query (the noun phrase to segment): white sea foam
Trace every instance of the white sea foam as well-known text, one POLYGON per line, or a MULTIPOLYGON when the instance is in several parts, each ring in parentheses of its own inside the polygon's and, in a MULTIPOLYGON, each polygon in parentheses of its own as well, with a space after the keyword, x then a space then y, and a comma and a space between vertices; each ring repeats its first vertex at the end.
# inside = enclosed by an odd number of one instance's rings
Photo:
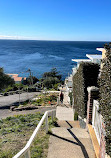
POLYGON ((62 57, 57 56, 53 55, 49 55, 50 58, 53 58, 57 60, 64 60, 64 58, 62 57))

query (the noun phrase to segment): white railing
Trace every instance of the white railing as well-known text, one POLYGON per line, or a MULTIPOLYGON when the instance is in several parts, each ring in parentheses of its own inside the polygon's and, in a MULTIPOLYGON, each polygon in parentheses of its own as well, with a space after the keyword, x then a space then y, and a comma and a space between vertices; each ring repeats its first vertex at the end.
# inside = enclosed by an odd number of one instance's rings
POLYGON ((100 143, 101 136, 102 124, 102 115, 98 112, 99 110, 99 102, 96 100, 94 100, 93 105, 93 110, 92 121, 92 125, 94 129, 99 145, 100 143))
POLYGON ((56 114, 56 109, 52 110, 46 111, 39 123, 33 133, 26 145, 21 151, 16 154, 13 158, 22 158, 20 157, 25 156, 25 158, 31 158, 30 149, 31 146, 33 141, 35 138, 35 137, 37 134, 45 119, 46 134, 47 132, 48 134, 48 119, 49 113, 51 113, 52 121, 53 119, 56 114))

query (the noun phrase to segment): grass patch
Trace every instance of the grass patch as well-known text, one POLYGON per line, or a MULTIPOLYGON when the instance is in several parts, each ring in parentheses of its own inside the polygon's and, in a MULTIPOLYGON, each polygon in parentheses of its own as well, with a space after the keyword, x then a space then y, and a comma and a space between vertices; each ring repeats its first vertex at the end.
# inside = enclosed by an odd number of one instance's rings
POLYGON ((42 94, 41 92, 41 94, 34 98, 33 99, 33 100, 28 101, 30 100, 28 100, 22 103, 22 105, 19 105, 18 108, 28 106, 45 106, 43 107, 48 106, 49 106, 57 104, 57 102, 58 94, 56 93, 52 93, 48 94, 50 93, 42 94))
MULTIPOLYGON (((42 117, 43 116, 39 113, 35 113, 37 114, 19 115, 17 115, 13 117, 8 117, 5 119, 0 120, 0 158, 11 158, 23 148, 26 144, 33 132, 39 122, 42 117)), ((31 150, 31 157, 34 158, 38 157, 39 158, 43 157, 43 158, 47 157, 47 153, 49 137, 49 134, 46 134, 44 128, 45 130, 45 124, 43 124, 32 145, 31 150)), ((50 130, 52 126, 53 127, 56 120, 55 119, 53 123, 51 120, 51 118, 49 118, 49 128, 50 130)))
MULTIPOLYGON (((57 99, 58 95, 59 94, 53 93, 49 94, 42 94, 38 96, 37 96, 36 100, 32 101, 31 104, 33 104, 37 106, 49 106, 50 104, 53 105, 57 103, 57 99)), ((25 105, 26 105, 26 104, 25 103, 25 105)))
POLYGON ((49 134, 46 134, 45 131, 41 130, 34 141, 32 146, 31 149, 31 157, 34 158, 46 158, 47 157, 48 147, 49 138, 49 134))

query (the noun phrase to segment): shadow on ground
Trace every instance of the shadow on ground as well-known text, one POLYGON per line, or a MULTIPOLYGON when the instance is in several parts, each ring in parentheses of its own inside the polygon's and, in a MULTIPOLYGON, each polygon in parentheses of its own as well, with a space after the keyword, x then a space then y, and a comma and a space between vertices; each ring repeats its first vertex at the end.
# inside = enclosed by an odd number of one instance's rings
MULTIPOLYGON (((67 121, 65 122, 71 127, 66 130, 72 135, 72 137, 77 141, 75 142, 73 141, 59 136, 54 134, 50 132, 48 133, 51 135, 55 137, 63 140, 73 144, 76 145, 80 146, 83 154, 84 156, 84 158, 89 158, 89 157, 84 145, 82 143, 71 130, 73 128, 71 124, 67 121)), ((56 127, 60 127, 57 123, 56 127)))

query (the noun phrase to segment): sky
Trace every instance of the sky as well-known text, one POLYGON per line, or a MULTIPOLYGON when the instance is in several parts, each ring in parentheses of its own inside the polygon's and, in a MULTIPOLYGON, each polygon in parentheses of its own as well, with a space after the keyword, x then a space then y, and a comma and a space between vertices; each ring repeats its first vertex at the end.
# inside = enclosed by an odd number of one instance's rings
POLYGON ((111 0, 0 0, 0 39, 17 39, 52 40, 56 40, 77 41, 111 41, 111 0))

